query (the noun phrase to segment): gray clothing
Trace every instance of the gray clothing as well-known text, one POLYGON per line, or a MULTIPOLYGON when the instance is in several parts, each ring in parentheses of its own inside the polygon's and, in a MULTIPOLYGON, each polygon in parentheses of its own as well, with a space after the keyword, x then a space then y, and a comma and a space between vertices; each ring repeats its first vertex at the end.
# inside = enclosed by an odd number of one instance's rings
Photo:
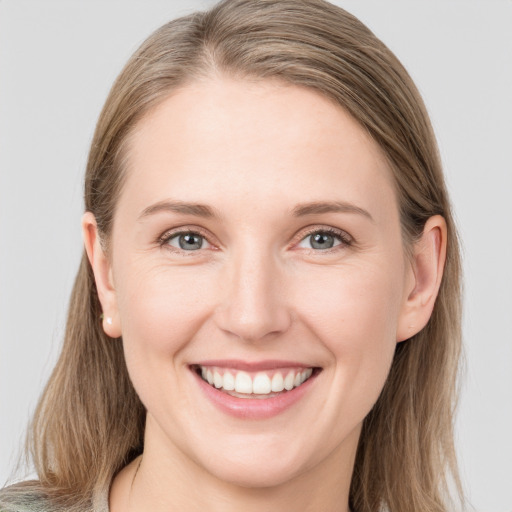
MULTIPOLYGON (((13 491, 16 485, 0 490, 0 512, 67 512, 65 508, 56 507, 49 502, 47 498, 35 493, 21 489, 13 491)), ((90 506, 79 512, 109 512, 108 497, 108 489, 92 498, 90 506)))

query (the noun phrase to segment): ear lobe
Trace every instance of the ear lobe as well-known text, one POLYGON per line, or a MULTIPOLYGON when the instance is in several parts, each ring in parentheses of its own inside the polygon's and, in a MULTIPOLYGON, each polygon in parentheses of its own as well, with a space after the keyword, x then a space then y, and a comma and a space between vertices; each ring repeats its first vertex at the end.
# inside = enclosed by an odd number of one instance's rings
POLYGON ((408 281, 407 288, 404 292, 404 300, 397 330, 397 342, 403 341, 413 336, 426 326, 432 313, 439 290, 443 274, 446 257, 447 235, 447 227, 444 219, 440 214, 427 219, 421 238, 414 245, 410 272, 412 277, 408 281))
POLYGON ((101 244, 96 221, 94 215, 90 212, 85 212, 82 218, 82 231, 85 248, 94 274, 98 295, 102 308, 103 313, 102 318, 104 332, 110 337, 117 338, 121 336, 121 330, 117 304, 117 298, 114 286, 112 272, 111 264, 101 244))

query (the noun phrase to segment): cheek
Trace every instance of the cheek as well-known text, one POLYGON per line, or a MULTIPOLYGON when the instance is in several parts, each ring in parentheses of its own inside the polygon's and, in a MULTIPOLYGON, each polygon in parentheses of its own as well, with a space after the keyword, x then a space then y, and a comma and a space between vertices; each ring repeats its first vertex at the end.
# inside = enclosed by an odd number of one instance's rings
POLYGON ((142 264, 127 265, 119 275, 119 282, 123 286, 118 291, 118 301, 121 320, 124 350, 127 367, 134 386, 144 404, 149 408, 160 407, 161 393, 162 389, 179 391, 182 384, 176 377, 178 372, 172 370, 173 366, 177 370, 180 363, 180 353, 197 334, 208 315, 209 301, 205 299, 205 291, 201 285, 203 281, 191 267, 185 272, 157 266, 153 267, 142 264))
POLYGON ((373 264, 352 265, 311 273, 309 277, 301 277, 297 297, 302 297, 302 309, 305 317, 309 318, 322 332, 321 339, 333 341, 333 348, 345 346, 364 345, 377 338, 385 340, 396 335, 396 329, 401 303, 403 285, 400 270, 393 265, 381 262, 373 264))
MULTIPOLYGON (((385 266, 381 263, 373 265, 348 265, 338 268, 319 267, 289 275, 286 285, 288 300, 287 307, 297 314, 298 321, 318 336, 319 340, 335 355, 378 352, 391 342, 394 346, 401 295, 401 282, 397 277, 397 269, 384 270, 385 266)), ((166 266, 145 268, 135 262, 126 267, 119 280, 123 287, 118 290, 119 307, 122 320, 123 337, 126 344, 144 346, 160 353, 175 353, 192 340, 212 314, 219 296, 216 284, 219 279, 213 268, 193 266, 170 269, 166 266)))
POLYGON ((400 269, 392 264, 387 266, 382 262, 378 265, 345 266, 337 272, 317 273, 314 280, 303 281, 303 291, 308 300, 302 303, 302 318, 309 323, 308 327, 324 345, 330 353, 333 361, 332 372, 333 385, 343 396, 343 400, 330 404, 353 417, 364 418, 377 399, 388 375, 396 345, 396 333, 402 298, 402 284, 400 269))
MULTIPOLYGON (((297 320, 285 336, 299 336, 307 343, 319 344, 325 348, 327 370, 331 375, 334 386, 344 396, 341 401, 339 394, 327 399, 338 414, 350 412, 350 417, 364 417, 378 397, 388 373, 396 344, 396 329, 402 292, 399 265, 386 262, 381 259, 377 262, 360 261, 356 264, 346 263, 337 267, 317 265, 299 266, 289 272, 284 283, 286 304, 297 320)), ((174 268, 149 264, 142 258, 120 265, 118 296, 126 361, 133 382, 143 402, 151 401, 155 389, 180 389, 181 383, 176 378, 177 372, 170 371, 170 365, 180 365, 180 355, 192 341, 199 339, 205 340, 216 334, 214 313, 219 297, 220 270, 214 267, 193 265, 174 268)), ((202 344, 201 357, 208 357, 209 344, 202 344)))

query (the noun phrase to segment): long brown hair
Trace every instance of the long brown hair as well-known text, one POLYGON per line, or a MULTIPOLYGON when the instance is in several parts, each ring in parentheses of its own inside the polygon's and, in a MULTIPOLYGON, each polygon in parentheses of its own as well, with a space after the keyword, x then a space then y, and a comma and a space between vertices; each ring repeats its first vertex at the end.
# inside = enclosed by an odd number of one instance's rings
MULTIPOLYGON (((434 134, 422 99, 407 72, 388 48, 369 29, 349 13, 322 0, 224 0, 210 9, 169 22, 151 35, 133 55, 113 85, 98 122, 89 155, 85 184, 85 208, 94 214, 107 247, 117 200, 123 185, 126 150, 135 124, 177 88, 214 73, 250 80, 277 79, 315 90, 347 110, 382 148, 393 170, 400 209, 404 244, 407 249, 421 233, 427 218, 441 214, 448 225, 447 259, 440 291, 429 324, 413 338, 398 344, 389 376, 376 404, 364 421, 350 489, 350 506, 357 512, 393 511, 440 512, 450 510, 449 489, 452 485, 462 498, 453 442, 453 424, 461 346, 460 261, 458 244, 434 134)), ((128 377, 121 340, 109 339, 102 330, 100 305, 91 268, 84 253, 73 291, 62 353, 38 405, 32 424, 29 447, 40 481, 30 485, 70 510, 83 510, 94 494, 106 489, 117 472, 143 450, 145 411, 128 377)))

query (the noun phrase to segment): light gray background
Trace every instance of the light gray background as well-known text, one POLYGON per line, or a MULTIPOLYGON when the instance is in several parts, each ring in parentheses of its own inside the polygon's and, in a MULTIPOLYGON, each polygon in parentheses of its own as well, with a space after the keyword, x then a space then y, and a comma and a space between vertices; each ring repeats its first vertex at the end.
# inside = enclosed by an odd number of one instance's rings
MULTIPOLYGON (((8 479, 28 419, 57 356, 62 339, 67 301, 81 253, 80 220, 82 209, 82 181, 87 151, 99 112, 113 80, 129 56, 150 32, 171 18, 211 5, 212 1, 91 1, 68 0, 54 1, 0 0, 0 485, 8 479)), ((463 241, 466 279, 465 334, 467 365, 457 426, 457 443, 463 477, 468 495, 476 510, 483 512, 512 511, 512 69, 512 2, 508 0, 424 0, 420 1, 340 0, 335 2, 364 20, 402 60, 419 86, 432 116, 463 241)))

